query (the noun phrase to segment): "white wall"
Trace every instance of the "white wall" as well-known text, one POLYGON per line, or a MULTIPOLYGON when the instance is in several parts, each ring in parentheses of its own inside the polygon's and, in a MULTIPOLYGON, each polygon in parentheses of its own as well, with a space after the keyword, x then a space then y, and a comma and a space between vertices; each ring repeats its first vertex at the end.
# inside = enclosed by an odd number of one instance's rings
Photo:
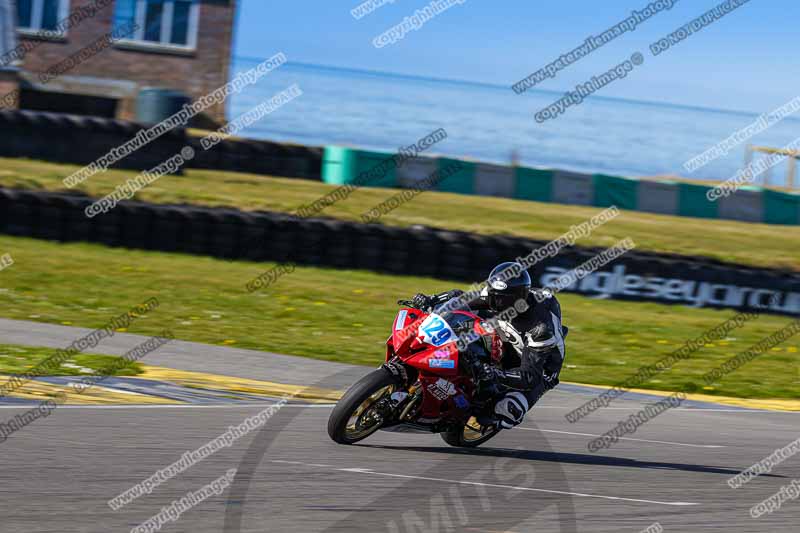
MULTIPOLYGON (((0 0, 0 57, 7 52, 13 49, 16 45, 15 31, 16 11, 14 0, 0 0)), ((4 65, 0 64, 1 69, 4 65)))

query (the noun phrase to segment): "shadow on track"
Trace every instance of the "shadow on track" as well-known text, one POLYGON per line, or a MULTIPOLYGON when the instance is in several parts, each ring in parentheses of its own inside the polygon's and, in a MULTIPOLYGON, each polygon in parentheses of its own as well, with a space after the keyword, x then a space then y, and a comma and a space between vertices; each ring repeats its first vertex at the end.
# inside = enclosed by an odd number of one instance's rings
MULTIPOLYGON (((549 462, 564 464, 575 464, 635 468, 672 470, 727 475, 733 476, 740 473, 744 469, 740 468, 733 469, 722 467, 665 462, 641 461, 633 459, 582 454, 542 451, 517 450, 501 448, 478 448, 470 449, 466 448, 432 447, 413 447, 361 444, 353 445, 359 447, 427 453, 437 453, 451 455, 479 456, 505 458, 530 461, 549 462)), ((758 477, 786 478, 787 476, 772 474, 762 474, 758 477)))

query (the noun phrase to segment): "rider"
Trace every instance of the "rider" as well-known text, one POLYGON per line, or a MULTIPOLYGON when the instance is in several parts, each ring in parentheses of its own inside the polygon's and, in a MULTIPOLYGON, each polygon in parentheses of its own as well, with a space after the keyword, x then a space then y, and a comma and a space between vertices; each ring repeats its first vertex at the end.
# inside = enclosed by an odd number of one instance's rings
MULTIPOLYGON (((513 317, 510 321, 496 319, 497 330, 503 342, 503 370, 484 364, 484 377, 502 385, 507 389, 494 406, 495 423, 500 427, 508 429, 519 424, 528 410, 538 401, 545 392, 555 387, 559 382, 558 378, 565 356, 564 338, 568 329, 561 324, 561 308, 555 296, 549 289, 532 289, 530 276, 520 263, 506 262, 495 267, 490 273, 486 285, 478 297, 467 302, 470 307, 481 315, 488 314, 487 318, 494 318, 501 314, 506 318, 513 317)), ((413 306, 429 313, 438 305, 465 294, 462 290, 455 289, 450 291, 430 296, 418 293, 413 300, 413 306)))

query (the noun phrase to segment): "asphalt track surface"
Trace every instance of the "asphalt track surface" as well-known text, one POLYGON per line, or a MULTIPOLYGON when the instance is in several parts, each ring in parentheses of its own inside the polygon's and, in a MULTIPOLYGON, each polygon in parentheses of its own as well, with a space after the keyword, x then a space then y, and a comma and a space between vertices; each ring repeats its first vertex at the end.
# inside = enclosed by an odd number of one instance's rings
MULTIPOLYGON (((178 521, 164 524, 160 531, 181 532, 467 531, 472 532, 639 532, 658 521, 664 531, 798 532, 800 500, 786 501, 778 511, 753 520, 748 510, 800 476, 800 456, 791 458, 737 490, 727 487, 727 479, 799 437, 800 414, 721 407, 682 407, 665 412, 610 448, 593 454, 586 448, 589 441, 644 405, 641 401, 622 400, 571 425, 563 415, 588 399, 587 392, 557 390, 547 394, 519 429, 504 432, 475 451, 450 448, 437 436, 379 432, 356 446, 340 446, 329 440, 325 429, 330 406, 291 404, 283 407, 259 430, 249 434, 115 512, 107 505, 108 500, 265 408, 270 402, 236 405, 64 406, 15 433, 2 443, 0 531, 53 532, 128 532, 185 494, 196 490, 234 468, 238 470, 232 486, 183 513, 178 521)), ((336 388, 369 370, 288 358, 293 367, 284 371, 302 376, 305 364, 319 387, 336 388)), ((264 353, 259 366, 253 352, 226 359, 229 373, 266 372, 275 360, 264 353)), ((63 345, 64 337, 75 338, 75 328, 53 327, 20 344, 63 345)), ((201 365, 218 348, 195 345, 191 363, 201 365)), ((167 346, 159 357, 181 365, 181 345, 167 346)), ((19 406, 1 405, 0 416, 4 421, 25 410, 19 406)), ((12 343, 7 329, 21 324, 2 320, 0 340, 12 343)), ((97 352, 113 353, 112 346, 99 346, 97 352)))

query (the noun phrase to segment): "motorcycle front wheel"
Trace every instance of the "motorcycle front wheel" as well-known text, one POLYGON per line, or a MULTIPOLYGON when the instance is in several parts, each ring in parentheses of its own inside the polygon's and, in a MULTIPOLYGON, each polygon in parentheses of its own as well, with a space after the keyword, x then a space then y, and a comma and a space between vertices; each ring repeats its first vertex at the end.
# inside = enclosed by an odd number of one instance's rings
POLYGON ((330 416, 327 427, 330 438, 339 444, 353 444, 371 435, 379 429, 384 423, 383 415, 375 409, 377 403, 391 394, 398 388, 395 378, 383 369, 378 369, 367 375, 350 387, 338 402, 330 416))

